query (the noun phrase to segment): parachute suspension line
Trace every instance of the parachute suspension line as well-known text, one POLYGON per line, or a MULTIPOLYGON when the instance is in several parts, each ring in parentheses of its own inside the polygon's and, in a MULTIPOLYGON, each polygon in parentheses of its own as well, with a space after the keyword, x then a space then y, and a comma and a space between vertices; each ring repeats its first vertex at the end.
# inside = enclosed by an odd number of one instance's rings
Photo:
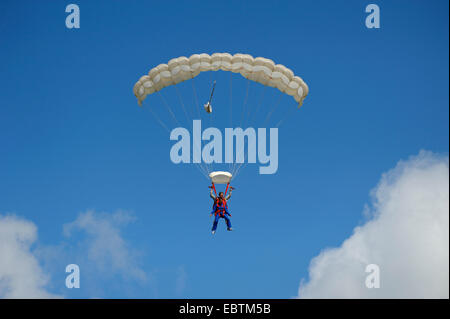
POLYGON ((235 166, 234 164, 231 171, 231 173, 234 179, 235 176, 235 173, 237 170, 238 165, 235 163, 234 162, 235 166))
POLYGON ((174 120, 179 127, 180 125, 180 124, 173 112, 171 108, 161 93, 158 90, 158 94, 163 102, 165 106, 174 120))
POLYGON ((232 74, 234 73, 230 72, 230 128, 234 127, 233 126, 232 119, 232 74))
MULTIPOLYGON (((231 170, 233 176, 234 176, 234 172, 235 172, 237 168, 240 163, 237 163, 236 161, 238 157, 237 151, 235 155, 233 151, 233 160, 231 170)), ((244 143, 244 162, 245 160, 245 141, 244 143)))
POLYGON ((239 173, 241 168, 245 167, 246 163, 244 162, 245 163, 241 163, 233 173, 233 179, 237 177, 238 173, 239 173))
POLYGON ((199 168, 204 172, 204 176, 209 179, 209 174, 210 172, 207 166, 202 162, 200 163, 193 163, 197 165, 194 165, 199 168))
POLYGON ((189 126, 193 123, 190 123, 192 118, 193 117, 189 116, 185 106, 183 100, 179 91, 178 87, 175 85, 176 92, 181 105, 187 121, 187 125, 189 126))
MULTIPOLYGON (((158 93, 165 105, 169 112, 170 113, 177 124, 179 126, 181 126, 179 122, 175 116, 170 106, 164 98, 162 94, 159 91, 158 93)), ((206 176, 209 176, 209 168, 202 162, 200 163, 193 163, 198 165, 206 172, 206 176)), ((200 146, 194 143, 199 150, 200 146)), ((170 135, 170 131, 168 129, 169 133, 170 135)), ((201 153, 201 149, 200 148, 200 153, 201 153)))
POLYGON ((235 163, 235 167, 234 165, 233 170, 232 176, 233 174, 234 178, 239 171, 242 166, 248 159, 248 144, 247 147, 247 152, 245 152, 245 141, 244 144, 244 151, 243 149, 244 155, 244 159, 242 163, 235 163))
POLYGON ((263 100, 267 87, 268 86, 264 85, 261 95, 259 103, 257 104, 255 108, 255 113, 254 111, 250 117, 250 113, 249 115, 249 124, 254 123, 254 118, 255 114, 258 114, 258 112, 261 107, 263 100))
POLYGON ((238 167, 234 170, 233 175, 233 180, 248 163, 248 152, 246 153, 244 153, 244 159, 243 163, 240 163, 238 167))
MULTIPOLYGON (((209 178, 210 168, 209 169, 209 164, 203 162, 201 157, 200 162, 201 163, 196 163, 193 161, 192 163, 196 166, 200 168, 201 168, 204 173, 205 177, 209 178)), ((201 148, 197 143, 193 142, 193 146, 194 144, 197 150, 201 155, 201 148)))
MULTIPOLYGON (((193 93, 197 107, 196 110, 197 108, 198 119, 201 119, 200 112, 200 107, 199 103, 196 89, 194 79, 193 77, 191 81, 190 81, 192 84, 193 93)), ((203 161, 200 162, 202 163, 195 163, 197 164, 204 169, 207 173, 208 179, 209 177, 210 170, 209 166, 210 164, 203 163, 203 161)), ((200 152, 201 155, 201 147, 198 145, 194 143, 197 148, 200 152)))
POLYGON ((241 162, 235 170, 234 170, 232 174, 233 178, 235 178, 238 174, 240 172, 241 168, 245 167, 248 162, 248 151, 247 154, 244 154, 244 160, 242 164, 241 162), (247 163, 246 161, 247 159, 247 163))
POLYGON ((283 94, 279 94, 279 97, 276 103, 272 109, 267 116, 263 126, 265 126, 272 115, 273 113, 279 105, 281 101, 282 95, 283 94))
MULTIPOLYGON (((213 95, 216 83, 216 79, 215 78, 213 79, 212 73, 210 70, 210 85, 213 87, 211 95, 209 102, 211 102, 212 95, 213 95)), ((209 116, 210 122, 209 120, 210 126, 211 127, 213 127, 214 121, 214 113, 215 113, 214 111, 206 114, 209 116)), ((208 165, 210 165, 210 170, 213 171, 213 163, 215 162, 212 162, 208 165)))
MULTIPOLYGON (((244 159, 243 163, 238 164, 234 169, 232 175, 233 173, 233 178, 236 178, 241 171, 248 163, 248 152, 244 154, 244 159)), ((281 101, 282 95, 283 94, 280 94, 274 106, 267 116, 263 126, 265 126, 275 110, 277 109, 281 101)), ((260 102, 257 106, 258 110, 261 108, 265 91, 266 86, 265 85, 263 92, 262 91, 260 102)), ((281 124, 282 120, 278 123, 281 124)), ((257 112, 256 110, 255 115, 257 112)))
POLYGON ((212 72, 210 71, 209 73, 210 77, 209 75, 210 79, 210 84, 214 83, 213 82, 212 76, 212 72))
MULTIPOLYGON (((209 101, 210 104, 211 101, 215 86, 215 82, 213 85, 212 74, 212 73, 210 70, 209 75, 209 79, 210 77, 209 83, 210 81, 210 87, 213 87, 212 91, 209 101)), ((209 113, 208 112, 209 122, 210 127, 212 127, 212 116, 213 112, 209 113)))
MULTIPOLYGON (((233 129, 233 122, 232 101, 233 88, 232 83, 232 72, 230 72, 230 129, 233 129)), ((230 171, 230 173, 233 169, 234 161, 234 151, 233 154, 232 162, 228 164, 228 171, 230 171)))
POLYGON ((196 89, 194 79, 193 77, 191 81, 194 95, 194 96, 197 107, 197 110, 198 118, 201 119, 200 112, 200 107, 199 103, 196 89))
MULTIPOLYGON (((188 113, 185 106, 180 92, 177 86, 175 86, 179 101, 183 109, 184 113, 186 117, 187 123, 188 126, 192 127, 192 117, 188 115, 188 113)), ((198 163, 194 163, 195 165, 201 172, 205 177, 209 178, 209 170, 207 170, 198 163)), ((199 149, 199 147, 196 143, 197 149, 198 151, 199 149)))
MULTIPOLYGON (((209 112, 210 120, 210 125, 212 128, 214 121, 214 113, 216 112, 211 112, 210 114, 209 112)), ((216 80, 214 80, 213 83, 216 83, 216 80)))
POLYGON ((207 179, 209 179, 209 174, 205 171, 204 170, 200 165, 196 163, 195 167, 196 167, 203 176, 207 179))
MULTIPOLYGON (((211 94, 209 99, 208 104, 211 104, 212 99, 214 92, 216 83, 215 79, 214 82, 212 78, 212 74, 210 71, 210 85, 212 88, 211 94)), ((211 128, 213 124, 213 116, 214 112, 210 112, 212 113, 208 113, 209 120, 210 126, 211 128)))
MULTIPOLYGON (((164 123, 157 115, 152 109, 151 107, 148 107, 149 110, 152 115, 159 124, 170 134, 171 132, 168 128, 164 123)), ((209 172, 208 172, 201 166, 197 163, 194 164, 196 164, 195 166, 201 173, 205 178, 209 179, 209 172)))
POLYGON ((288 117, 289 119, 291 115, 295 109, 293 106, 292 108, 291 108, 287 111, 285 113, 283 118, 277 123, 275 127, 278 128, 288 117))
POLYGON ((245 112, 246 106, 248 99, 249 88, 250 84, 250 80, 248 78, 247 80, 246 93, 244 101, 243 108, 241 114, 240 127, 242 127, 243 120, 245 112))
POLYGON ((233 176, 236 177, 237 177, 240 172, 248 163, 241 163, 241 164, 238 168, 233 176))
MULTIPOLYGON (((244 101, 243 108, 241 114, 240 125, 238 126, 242 128, 242 124, 245 112, 245 108, 248 100, 248 95, 249 91, 250 81, 251 80, 247 79, 246 91, 246 95, 244 101)), ((234 161, 237 156, 237 154, 233 154, 233 162, 231 166, 232 175, 234 176, 234 173, 237 169, 238 165, 243 164, 241 163, 237 163, 234 161)), ((245 142, 244 144, 244 163, 245 161, 245 142)))
MULTIPOLYGON (((207 105, 211 105, 211 103, 215 89, 216 81, 213 81, 212 77, 212 73, 210 73, 210 84, 212 88, 211 92, 207 105)), ((209 117, 209 120, 210 126, 211 128, 213 124, 212 119, 213 112, 209 113, 207 113, 207 117, 209 117)), ((206 164, 208 168, 208 172, 212 171, 213 170, 212 163, 206 163, 206 164)))
MULTIPOLYGON (((233 177, 236 171, 237 171, 239 166, 243 164, 242 163, 238 163, 234 161, 236 159, 239 157, 237 153, 236 151, 236 154, 233 154, 233 163, 231 170, 231 173, 233 177)), ((245 141, 244 139, 244 144, 243 149, 244 147, 244 163, 245 161, 245 157, 247 156, 245 152, 245 141)), ((238 153, 241 155, 242 151, 238 153)))
MULTIPOLYGON (((175 86, 178 98, 181 105, 187 121, 188 122, 188 126, 192 127, 192 123, 189 123, 190 121, 193 117, 189 116, 187 111, 180 92, 179 93, 179 89, 175 86)), ((199 163, 193 163, 200 172, 208 179, 209 179, 209 170, 203 162, 199 163)), ((169 105, 165 100, 162 95, 160 95, 166 106, 171 114, 173 114, 169 105)), ((201 152, 200 146, 194 143, 193 143, 197 148, 197 150, 201 152)), ((176 118, 177 117, 173 116, 178 125, 181 126, 179 122, 176 118)))
MULTIPOLYGON (((159 124, 170 134, 171 132, 167 126, 164 123, 157 115, 152 109, 151 107, 148 107, 149 110, 152 115, 159 124)), ((205 178, 209 179, 209 172, 205 171, 207 170, 199 164, 198 163, 194 163, 196 164, 195 166, 201 173, 205 178)))
POLYGON ((149 109, 150 112, 156 121, 170 134, 171 132, 168 128, 164 123, 157 115, 152 109, 151 107, 146 108, 149 109))

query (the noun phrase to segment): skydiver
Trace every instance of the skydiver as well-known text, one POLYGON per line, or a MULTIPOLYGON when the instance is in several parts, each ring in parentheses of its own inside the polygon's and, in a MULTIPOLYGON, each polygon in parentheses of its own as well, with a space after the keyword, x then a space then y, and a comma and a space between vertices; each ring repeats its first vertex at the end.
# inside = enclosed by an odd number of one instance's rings
POLYGON ((219 192, 219 196, 216 196, 213 191, 213 187, 209 186, 210 190, 210 196, 214 201, 215 204, 220 197, 226 201, 228 201, 230 199, 232 191, 235 188, 231 187, 230 186, 230 190, 226 198, 224 198, 224 194, 223 192, 219 192))
POLYGON ((222 195, 221 197, 219 192, 219 197, 217 197, 217 203, 216 200, 213 206, 213 209, 210 215, 214 214, 215 216, 212 229, 212 234, 215 234, 216 231, 219 218, 224 218, 226 222, 228 231, 232 231, 231 221, 230 220, 229 215, 231 218, 231 214, 229 214, 227 205, 225 199, 223 198, 223 194, 221 191, 222 195))

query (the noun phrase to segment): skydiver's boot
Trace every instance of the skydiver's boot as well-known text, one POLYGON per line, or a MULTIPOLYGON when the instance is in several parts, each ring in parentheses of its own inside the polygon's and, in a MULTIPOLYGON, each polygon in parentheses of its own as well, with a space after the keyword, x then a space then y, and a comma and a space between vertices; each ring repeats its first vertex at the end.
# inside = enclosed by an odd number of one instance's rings
POLYGON ((212 230, 212 235, 216 234, 215 233, 215 230, 212 230))
POLYGON ((232 231, 232 227, 230 219, 226 216, 224 216, 225 221, 226 219, 227 229, 228 231, 232 231))

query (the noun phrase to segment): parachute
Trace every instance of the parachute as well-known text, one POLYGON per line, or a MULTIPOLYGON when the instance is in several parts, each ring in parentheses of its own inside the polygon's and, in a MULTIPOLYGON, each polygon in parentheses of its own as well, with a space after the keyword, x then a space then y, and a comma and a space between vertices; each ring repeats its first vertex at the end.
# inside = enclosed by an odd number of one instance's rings
POLYGON ((215 53, 211 55, 203 53, 192 55, 188 58, 184 56, 172 59, 166 64, 161 64, 151 69, 148 75, 143 75, 134 86, 133 91, 138 100, 138 104, 142 106, 142 101, 149 95, 159 91, 164 88, 197 77, 201 72, 222 70, 241 74, 245 78, 277 89, 293 97, 300 107, 308 93, 308 87, 299 76, 294 75, 293 71, 280 64, 275 64, 272 60, 261 57, 253 58, 251 55, 238 53, 233 55, 226 53, 215 53))
MULTIPOLYGON (((192 54, 189 58, 184 56, 171 59, 167 64, 160 64, 150 70, 147 75, 142 76, 134 85, 133 91, 140 107, 147 96, 157 93, 170 116, 169 120, 178 126, 182 126, 178 117, 177 110, 172 106, 179 104, 184 114, 188 124, 195 119, 192 113, 197 110, 196 118, 201 120, 203 114, 205 122, 209 121, 211 126, 214 120, 220 119, 217 125, 224 124, 224 113, 227 108, 230 118, 230 127, 233 127, 233 93, 240 93, 244 86, 232 87, 233 74, 240 74, 247 83, 241 110, 239 128, 246 127, 246 121, 251 122, 256 118, 265 117, 264 127, 271 118, 283 97, 291 96, 300 107, 309 91, 307 84, 291 70, 285 66, 263 57, 254 57, 248 54, 237 53, 233 55, 228 53, 192 54), (203 106, 205 111, 200 114, 201 109, 194 82, 202 80, 201 72, 220 71, 230 72, 229 101, 216 97, 214 111, 211 102, 216 84, 214 77, 221 77, 220 73, 209 72, 210 80, 209 85, 202 84, 202 96, 206 97, 206 88, 209 95, 209 101, 203 106), (193 96, 198 107, 190 107, 190 102, 184 104, 182 96, 183 85, 176 85, 187 80, 191 80, 193 96), (261 97, 253 102, 248 102, 250 81, 261 84, 261 97), (275 103, 263 95, 267 87, 274 88, 273 92, 280 95, 275 103), (163 95, 161 90, 170 86, 174 86, 169 91, 168 100, 163 95), (266 113, 263 105, 271 104, 271 110, 266 113), (221 107, 229 103, 230 108, 221 107), (170 101, 171 97, 178 101, 170 101), (193 79, 199 76, 198 80, 193 79)), ((211 162, 193 162, 202 174, 214 183, 228 185, 238 174, 242 167, 246 166, 245 159, 245 151, 236 152, 236 161, 228 164, 228 171, 220 170, 214 171, 211 166, 211 162)), ((170 134, 169 127, 163 117, 158 116, 159 108, 147 107, 149 111, 158 123, 170 134)), ((284 108, 285 113, 274 127, 279 127, 284 120, 290 118, 288 112, 294 112, 295 108, 284 108)), ((198 154, 203 154, 201 142, 192 144, 198 154)), ((217 94, 225 94, 224 81, 220 81, 217 94)), ((225 162, 213 162, 217 165, 225 162)))

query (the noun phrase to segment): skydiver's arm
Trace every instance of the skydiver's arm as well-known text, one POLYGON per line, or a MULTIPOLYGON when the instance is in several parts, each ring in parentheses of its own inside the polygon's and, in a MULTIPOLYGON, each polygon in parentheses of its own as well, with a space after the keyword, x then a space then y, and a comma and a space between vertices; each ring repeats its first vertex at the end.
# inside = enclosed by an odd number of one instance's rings
POLYGON ((228 201, 231 197, 232 190, 230 188, 229 194, 227 195, 225 199, 228 201))
POLYGON ((213 189, 211 188, 210 192, 210 196, 214 201, 216 198, 216 197, 213 192, 213 189))

